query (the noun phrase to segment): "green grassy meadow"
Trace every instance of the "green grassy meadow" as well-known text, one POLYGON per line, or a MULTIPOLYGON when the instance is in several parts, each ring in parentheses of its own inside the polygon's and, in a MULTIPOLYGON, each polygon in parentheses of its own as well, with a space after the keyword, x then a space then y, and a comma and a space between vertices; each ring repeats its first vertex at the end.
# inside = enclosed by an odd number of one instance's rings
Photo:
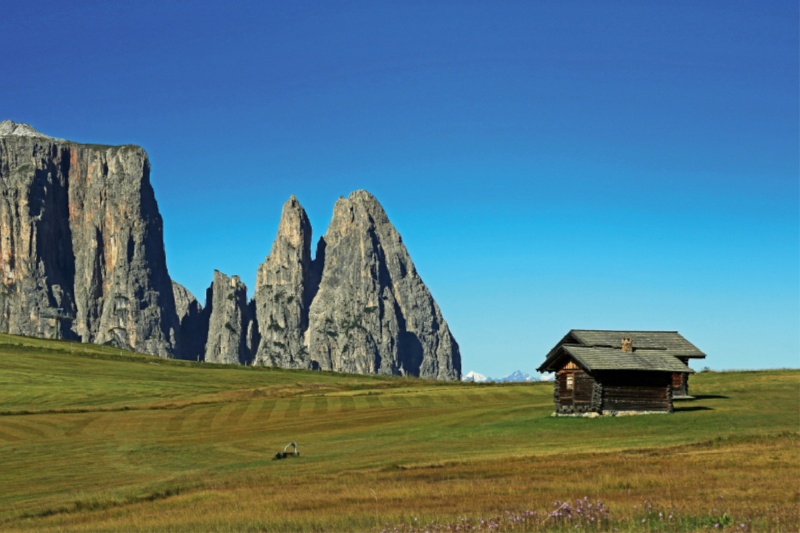
MULTIPOLYGON (((306 531, 371 530, 416 519, 448 525, 460 517, 552 506, 552 501, 589 497, 604 501, 620 531, 713 530, 714 513, 726 512, 749 523, 723 525, 723 530, 796 531, 800 512, 800 444, 800 371, 703 372, 690 377, 690 391, 698 400, 677 404, 675 414, 593 419, 553 417, 551 383, 493 384, 440 383, 423 380, 228 366, 165 360, 102 347, 0 335, 0 530, 74 531, 306 531), (683 521, 665 529, 641 513, 644 498, 680 512, 683 521), (299 444, 301 458, 274 461, 272 455, 293 440, 299 444)), ((562 526, 552 522, 526 526, 531 530, 556 530, 562 526)))

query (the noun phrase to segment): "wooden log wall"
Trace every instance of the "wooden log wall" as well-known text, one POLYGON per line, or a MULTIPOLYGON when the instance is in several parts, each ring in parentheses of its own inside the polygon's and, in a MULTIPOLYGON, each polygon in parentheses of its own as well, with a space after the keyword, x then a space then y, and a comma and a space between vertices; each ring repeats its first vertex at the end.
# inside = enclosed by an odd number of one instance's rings
POLYGON ((596 385, 594 378, 588 374, 582 371, 570 370, 561 370, 557 375, 554 386, 554 400, 556 412, 560 414, 567 414, 597 412, 596 406, 599 402, 597 398, 596 385), (572 389, 567 389, 567 380, 568 376, 573 376, 573 385, 572 389))
POLYGON ((560 391, 562 386, 561 381, 561 375, 557 374, 554 380, 554 400, 555 412, 559 412, 560 404, 560 395, 561 397, 560 391))
POLYGON ((577 407, 584 407, 588 408, 591 404, 594 379, 584 372, 576 372, 574 376, 573 405, 577 407))
POLYGON ((598 376, 598 381, 602 382, 602 410, 607 411, 653 411, 672 412, 672 373, 660 372, 605 372, 598 376))
POLYGON ((672 388, 674 396, 681 396, 688 395, 688 373, 673 373, 672 378, 672 388))
POLYGON ((592 393, 592 397, 591 408, 592 412, 602 413, 603 407, 603 385, 598 380, 594 380, 592 393))
POLYGON ((558 373, 556 381, 556 386, 558 390, 558 396, 556 404, 556 410, 558 411, 560 406, 573 406, 573 393, 574 389, 567 388, 567 380, 568 376, 574 376, 574 372, 567 372, 563 371, 558 373))
MULTIPOLYGON (((682 382, 680 391, 679 393, 676 389, 673 393, 673 395, 684 395, 688 396, 689 394, 688 381, 689 377, 689 373, 682 373, 682 382)), ((689 358, 679 358, 684 364, 688 366, 689 362, 689 358)))

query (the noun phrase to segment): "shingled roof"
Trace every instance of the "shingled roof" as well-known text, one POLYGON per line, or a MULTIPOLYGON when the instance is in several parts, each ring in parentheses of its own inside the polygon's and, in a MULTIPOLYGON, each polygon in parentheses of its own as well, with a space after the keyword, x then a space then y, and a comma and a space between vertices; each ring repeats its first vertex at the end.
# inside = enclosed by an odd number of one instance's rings
POLYGON ((662 350, 651 350, 641 349, 630 352, 623 352, 619 349, 600 347, 587 347, 564 345, 563 350, 573 357, 580 365, 590 371, 601 370, 643 370, 694 373, 691 369, 675 357, 662 350))
POLYGON ((672 355, 693 358, 704 358, 706 355, 676 331, 618 331, 596 330, 571 330, 571 334, 584 346, 606 346, 619 349, 622 337, 632 337, 634 348, 666 350, 672 355))
POLYGON ((545 361, 536 371, 543 372, 551 372, 554 364, 564 356, 569 355, 588 371, 603 370, 642 370, 676 372, 694 372, 677 358, 703 358, 707 356, 677 332, 657 331, 571 330, 548 354, 545 361), (625 337, 631 337, 633 341, 633 352, 623 352, 621 348, 621 340, 625 337))

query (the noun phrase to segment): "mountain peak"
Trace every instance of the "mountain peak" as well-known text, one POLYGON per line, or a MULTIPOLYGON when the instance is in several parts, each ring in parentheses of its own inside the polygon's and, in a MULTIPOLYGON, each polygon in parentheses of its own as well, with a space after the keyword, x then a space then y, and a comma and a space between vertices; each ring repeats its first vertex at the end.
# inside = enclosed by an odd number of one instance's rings
POLYGON ((490 381, 490 379, 485 376, 474 371, 470 371, 470 372, 462 376, 462 381, 469 381, 479 383, 490 381))
POLYGON ((376 202, 377 204, 377 199, 372 194, 365 190, 360 189, 358 190, 352 191, 348 197, 349 200, 356 200, 376 202))
POLYGON ((11 136, 32 137, 50 139, 59 140, 39 132, 29 124, 17 123, 11 120, 5 120, 0 123, 0 136, 11 136))
POLYGON ((507 382, 523 382, 536 381, 530 375, 519 370, 516 371, 501 379, 500 381, 507 382))

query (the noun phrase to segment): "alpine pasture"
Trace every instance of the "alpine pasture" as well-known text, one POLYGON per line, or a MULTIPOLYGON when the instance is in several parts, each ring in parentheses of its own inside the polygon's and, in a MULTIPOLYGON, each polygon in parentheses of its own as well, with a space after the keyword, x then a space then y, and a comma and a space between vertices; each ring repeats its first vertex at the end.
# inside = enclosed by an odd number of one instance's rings
POLYGON ((546 531, 796 531, 800 518, 799 371, 701 372, 691 377, 692 402, 676 403, 675 414, 604 418, 554 418, 552 383, 487 384, 443 383, 422 380, 205 364, 160 359, 100 346, 0 335, 0 531, 328 531, 523 530, 546 531), (582 521, 580 513, 553 513, 554 501, 574 511, 578 499, 601 503, 606 515, 582 521), (301 457, 274 461, 273 455, 294 440, 301 457))

